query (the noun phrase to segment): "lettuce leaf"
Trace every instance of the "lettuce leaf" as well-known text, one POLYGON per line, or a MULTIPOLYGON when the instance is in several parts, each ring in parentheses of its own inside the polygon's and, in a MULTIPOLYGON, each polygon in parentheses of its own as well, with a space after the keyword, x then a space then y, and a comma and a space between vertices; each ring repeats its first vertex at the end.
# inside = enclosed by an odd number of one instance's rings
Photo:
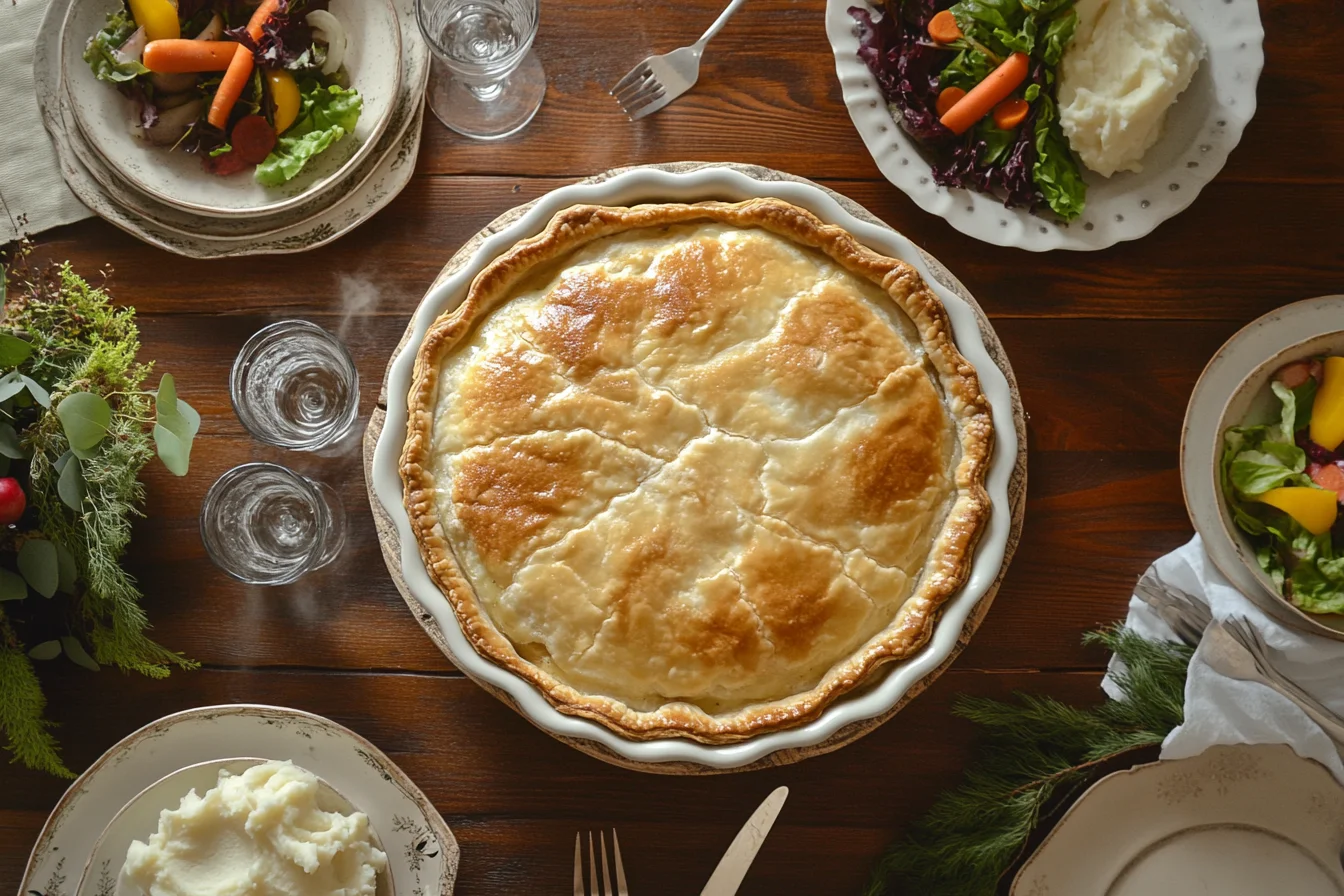
POLYGON ((301 104, 298 120, 277 140, 276 147, 256 169, 255 179, 264 186, 279 186, 298 175, 308 162, 354 130, 362 109, 362 98, 357 90, 323 85, 314 79, 300 84, 301 104))
POLYGON ((117 51, 136 30, 137 26, 125 9, 108 15, 105 26, 90 39, 82 57, 98 79, 117 84, 129 81, 140 75, 147 74, 149 70, 138 60, 123 58, 117 51))
POLYGON ((1035 102, 1036 114, 1034 125, 1034 139, 1037 155, 1031 176, 1050 209, 1066 221, 1079 217, 1085 207, 1086 186, 1060 125, 1058 113, 1054 102, 1050 96, 1042 92, 1035 102))

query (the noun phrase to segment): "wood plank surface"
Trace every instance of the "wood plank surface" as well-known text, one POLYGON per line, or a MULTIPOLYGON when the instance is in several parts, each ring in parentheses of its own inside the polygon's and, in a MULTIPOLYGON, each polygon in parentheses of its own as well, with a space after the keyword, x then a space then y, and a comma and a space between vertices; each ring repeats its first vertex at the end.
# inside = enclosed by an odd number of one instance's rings
MULTIPOLYGON (((640 57, 692 40, 717 12, 722 0, 545 0, 537 49, 550 77, 546 105, 524 134, 495 144, 468 142, 429 120, 415 176, 402 195, 361 229, 330 246, 301 255, 201 263, 153 250, 99 220, 41 234, 38 252, 89 273, 110 265, 114 295, 140 309, 145 356, 158 360, 204 417, 190 472, 183 480, 149 469, 149 517, 138 523, 128 565, 142 583, 157 638, 204 663, 203 670, 158 682, 50 663, 42 672, 71 766, 80 769, 129 731, 168 712, 217 702, 271 702, 323 713, 374 740, 430 795, 462 844, 461 896, 567 893, 574 831, 617 825, 634 896, 697 893, 739 824, 773 786, 787 783, 794 792, 742 893, 855 894, 882 846, 955 780, 969 753, 971 730, 948 712, 955 694, 1005 695, 1018 688, 1094 703, 1104 655, 1079 645, 1081 632, 1124 615, 1129 584, 1154 558, 1191 537, 1177 473, 1180 428, 1189 392, 1209 356, 1239 327, 1285 302, 1344 291, 1344 128, 1343 7, 1331 0, 1275 0, 1261 4, 1267 49, 1257 114, 1223 172, 1186 211, 1143 239, 1099 252, 1038 255, 976 243, 920 209, 881 178, 843 109, 819 0, 752 0, 712 44, 698 88, 662 113, 631 125, 604 90, 640 57), (356 439, 320 456, 286 453, 253 443, 232 413, 227 392, 228 367, 245 338, 268 321, 302 315, 344 335, 359 366, 365 419, 407 318, 446 259, 471 235, 506 209, 608 167, 687 159, 737 161, 774 167, 816 180, 853 198, 942 260, 986 308, 1015 368, 1029 416, 1030 470, 1026 529, 1015 562, 986 622, 951 671, 891 722, 848 748, 795 766, 747 775, 664 779, 609 767, 551 740, 454 670, 415 623, 384 571, 366 500, 356 439), (211 566, 200 543, 196 518, 205 490, 224 469, 257 458, 285 463, 335 485, 348 512, 349 544, 335 565, 285 589, 238 585, 211 566)), ((11 765, 0 765, 0 886, 15 887, 36 834, 65 784, 11 765)))

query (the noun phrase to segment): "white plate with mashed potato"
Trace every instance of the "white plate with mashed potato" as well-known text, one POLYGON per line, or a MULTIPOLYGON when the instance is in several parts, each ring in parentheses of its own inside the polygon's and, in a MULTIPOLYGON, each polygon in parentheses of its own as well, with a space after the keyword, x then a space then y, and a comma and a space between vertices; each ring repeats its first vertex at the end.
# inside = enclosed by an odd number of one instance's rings
MULTIPOLYGON (((205 844, 228 841, 230 852, 265 848, 251 857, 279 868, 292 861, 312 866, 319 874, 354 882, 344 892, 359 893, 370 869, 377 871, 374 896, 421 893, 452 894, 460 854, 454 837, 424 794, 375 745, 329 719, 292 709, 251 704, 197 708, 168 716, 132 733, 108 751, 71 785, 48 819, 30 857, 20 891, 98 896, 135 896, 146 891, 134 879, 152 883, 155 894, 233 892, 219 886, 203 889, 180 875, 192 869, 173 859, 205 844), (270 845, 244 841, 239 824, 244 817, 267 829, 270 845), (322 861, 323 846, 302 832, 320 829, 342 845, 322 861), (297 827, 276 816, 287 812, 307 817, 297 827), (264 757, 272 763, 236 757, 264 757)), ((223 884, 228 868, 211 866, 207 872, 214 884, 223 884)), ((288 888, 297 896, 310 890, 288 888)))
POLYGON ((1078 25, 1058 67, 1060 120, 1087 189, 1084 211, 1071 221, 1021 207, 1007 209, 999 196, 937 185, 933 176, 933 155, 895 121, 876 79, 860 56, 860 28, 849 9, 865 10, 878 19, 885 13, 870 0, 828 0, 826 22, 843 96, 855 126, 882 173, 925 210, 941 216, 961 232, 989 243, 1039 251, 1055 249, 1094 250, 1143 236, 1188 206, 1223 166, 1256 109, 1256 87, 1263 64, 1263 32, 1256 0, 1078 0, 1078 25))
POLYGON ((141 791, 114 816, 92 851, 76 896, 109 896, 108 884, 114 881, 114 896, 223 896, 247 892, 259 877, 275 892, 298 896, 396 896, 381 841, 365 815, 328 782, 287 760, 239 758, 203 762, 175 771, 141 791))

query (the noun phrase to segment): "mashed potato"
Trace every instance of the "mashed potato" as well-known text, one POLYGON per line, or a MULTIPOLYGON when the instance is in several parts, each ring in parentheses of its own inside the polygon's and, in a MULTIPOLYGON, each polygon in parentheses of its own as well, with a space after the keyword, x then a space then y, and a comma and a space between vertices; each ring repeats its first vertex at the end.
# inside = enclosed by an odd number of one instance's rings
POLYGON ((1088 168, 1108 177, 1118 170, 1139 171, 1141 158, 1159 139, 1167 111, 1189 84, 1205 51, 1186 19, 1165 0, 1080 0, 1076 7, 1080 19, 1074 39, 1061 61, 1059 95, 1061 126, 1071 146, 1088 168))
POLYGON ((377 874, 386 868, 386 855, 372 844, 367 815, 323 811, 318 805, 319 781, 313 774, 288 762, 267 762, 235 776, 221 770, 217 785, 201 796, 190 790, 176 810, 163 810, 157 831, 146 842, 132 841, 123 872, 149 896, 374 896, 377 874))

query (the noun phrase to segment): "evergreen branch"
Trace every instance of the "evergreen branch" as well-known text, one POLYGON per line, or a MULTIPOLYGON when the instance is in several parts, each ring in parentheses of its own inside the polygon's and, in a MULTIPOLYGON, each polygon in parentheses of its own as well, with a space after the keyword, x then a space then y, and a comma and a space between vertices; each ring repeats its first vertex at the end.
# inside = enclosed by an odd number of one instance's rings
MULTIPOLYGON (((31 662, 22 651, 8 646, 0 645, 0 727, 5 733, 5 749, 12 754, 12 760, 59 777, 68 778, 75 777, 60 758, 58 744, 49 729, 53 724, 44 718, 46 701, 31 662)), ((0 619, 0 625, 8 625, 0 619)))
POLYGON ((1114 677, 1124 697, 1090 709, 1075 708, 1048 697, 1019 694, 1010 702, 963 696, 952 711, 982 729, 978 752, 959 786, 942 794, 922 818, 880 858, 864 890, 864 896, 911 894, 922 896, 994 896, 1002 877, 1021 856, 1031 834, 1048 809, 1063 802, 1095 778, 1103 765, 1135 749, 1157 745, 1182 721, 1184 684, 1191 651, 1183 646, 1148 640, 1118 625, 1088 634, 1083 643, 1107 647, 1126 667, 1114 677))

